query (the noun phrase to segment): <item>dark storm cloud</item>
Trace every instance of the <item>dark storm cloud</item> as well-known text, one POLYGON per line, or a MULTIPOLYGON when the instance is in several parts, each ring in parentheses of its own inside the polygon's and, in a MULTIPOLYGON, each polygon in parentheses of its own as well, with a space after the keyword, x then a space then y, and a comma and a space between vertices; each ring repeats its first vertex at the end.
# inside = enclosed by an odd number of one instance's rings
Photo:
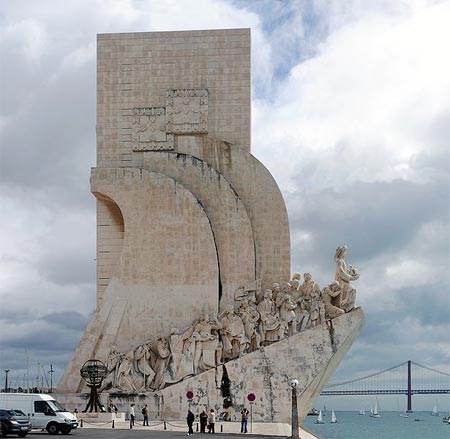
POLYGON ((42 319, 43 320, 61 327, 71 329, 77 331, 83 332, 89 322, 89 318, 77 312, 71 311, 66 311, 64 312, 56 313, 44 316, 42 319))
MULTIPOLYGON (((61 190, 77 192, 80 188, 80 181, 88 180, 89 168, 94 164, 95 126, 95 74, 93 61, 88 65, 78 68, 69 69, 61 76, 47 84, 35 94, 30 104, 22 111, 11 116, 1 137, 2 147, 2 169, 0 180, 4 184, 13 184, 34 189, 62 186, 61 190)), ((20 84, 12 83, 11 88, 20 88, 20 84)))
POLYGON ((444 282, 434 284, 430 283, 425 286, 417 287, 412 286, 396 291, 396 295, 399 302, 403 304, 403 310, 406 315, 414 315, 420 325, 427 326, 432 326, 447 325, 450 321, 450 303, 448 287, 444 282))
POLYGON ((431 183, 421 184, 397 180, 398 181, 368 183, 358 182, 352 184, 340 191, 330 188, 317 191, 302 192, 290 194, 287 199, 290 216, 290 224, 294 231, 298 229, 311 234, 315 242, 313 252, 303 248, 298 249, 303 259, 313 262, 323 258, 324 248, 328 251, 341 243, 347 243, 351 249, 352 258, 361 261, 367 261, 382 252, 402 248, 412 239, 419 228, 426 222, 439 219, 444 222, 448 221, 448 207, 444 201, 449 194, 446 187, 431 183))
POLYGON ((37 266, 39 272, 49 280, 57 284, 64 285, 87 283, 95 281, 95 264, 92 259, 88 258, 85 252, 81 251, 77 254, 68 254, 62 249, 60 253, 48 255, 38 261, 37 266))
MULTIPOLYGON (((61 325, 60 316, 56 317, 57 323, 49 322, 49 315, 44 319, 32 320, 30 317, 25 324, 12 327, 10 333, 6 336, 2 336, 1 344, 3 352, 7 352, 12 348, 26 350, 24 349, 40 350, 49 352, 68 351, 73 350, 80 338, 81 331, 74 329, 69 326, 61 325)), ((75 323, 72 315, 69 320, 69 324, 75 323)))

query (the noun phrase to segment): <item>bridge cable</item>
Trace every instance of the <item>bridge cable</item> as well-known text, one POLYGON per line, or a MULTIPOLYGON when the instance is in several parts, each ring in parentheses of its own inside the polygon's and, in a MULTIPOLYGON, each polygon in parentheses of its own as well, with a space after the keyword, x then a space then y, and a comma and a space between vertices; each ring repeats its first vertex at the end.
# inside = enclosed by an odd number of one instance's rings
POLYGON ((329 388, 338 386, 348 384, 370 378, 384 373, 405 365, 406 363, 407 365, 407 361, 397 365, 378 372, 359 378, 342 382, 331 384, 325 387, 324 389, 328 389, 329 388))
POLYGON ((413 364, 420 367, 424 369, 426 369, 435 373, 437 373, 446 376, 450 377, 450 373, 446 373, 429 367, 422 365, 413 361, 412 362, 413 364))

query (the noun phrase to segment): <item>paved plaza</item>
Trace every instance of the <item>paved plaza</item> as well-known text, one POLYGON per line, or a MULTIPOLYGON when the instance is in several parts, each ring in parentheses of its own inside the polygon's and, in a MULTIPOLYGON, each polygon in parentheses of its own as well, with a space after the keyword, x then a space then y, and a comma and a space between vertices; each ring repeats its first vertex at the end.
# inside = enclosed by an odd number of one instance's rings
MULTIPOLYGON (((149 427, 143 427, 141 423, 136 423, 133 429, 129 429, 129 422, 116 422, 113 429, 110 422, 104 423, 89 423, 85 421, 83 427, 72 431, 70 436, 74 437, 99 438, 112 438, 116 439, 129 438, 141 438, 145 437, 153 439, 166 439, 174 437, 182 437, 187 435, 187 426, 184 422, 176 421, 167 422, 166 425, 167 430, 164 430, 164 424, 157 422, 151 422, 149 427)), ((225 422, 216 424, 216 434, 201 434, 197 432, 196 424, 194 424, 194 435, 206 439, 219 436, 221 439, 232 438, 238 438, 252 436, 258 438, 282 438, 289 437, 291 433, 289 424, 279 423, 254 423, 251 427, 249 423, 249 432, 246 434, 240 434, 240 422, 225 422)), ((300 428, 300 439, 317 439, 310 433, 300 428)), ((34 430, 30 434, 31 436, 38 435, 44 435, 48 436, 48 433, 34 430)))

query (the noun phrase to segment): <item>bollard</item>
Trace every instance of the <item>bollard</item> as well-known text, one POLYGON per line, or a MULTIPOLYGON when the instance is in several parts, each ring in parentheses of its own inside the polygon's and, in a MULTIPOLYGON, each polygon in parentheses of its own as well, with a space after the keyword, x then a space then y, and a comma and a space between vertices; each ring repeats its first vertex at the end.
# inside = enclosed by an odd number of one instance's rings
POLYGON ((83 428, 83 419, 81 419, 80 422, 80 428, 83 428))
POLYGON ((164 430, 167 430, 166 421, 164 421, 164 430))
POLYGON ((220 428, 220 432, 223 433, 223 424, 221 424, 220 428))
POLYGON ((115 426, 115 420, 112 420, 112 427, 114 430, 115 426))
POLYGON ((200 431, 199 430, 199 425, 197 422, 196 427, 196 432, 200 431))

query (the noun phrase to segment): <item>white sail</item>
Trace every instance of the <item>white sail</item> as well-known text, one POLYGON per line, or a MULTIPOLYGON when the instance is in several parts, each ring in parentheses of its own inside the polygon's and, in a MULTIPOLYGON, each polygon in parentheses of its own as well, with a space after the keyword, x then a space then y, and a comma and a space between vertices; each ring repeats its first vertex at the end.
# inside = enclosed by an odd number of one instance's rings
POLYGON ((359 411, 359 415, 365 415, 365 411, 366 410, 362 409, 359 411))
POLYGON ((379 406, 378 399, 377 397, 375 406, 370 416, 375 418, 379 418, 380 417, 379 410, 379 406))
POLYGON ((402 417, 403 417, 403 413, 400 409, 400 406, 399 399, 397 396, 397 411, 399 412, 399 416, 402 417))
POLYGON ((320 409, 319 414, 316 421, 317 424, 322 424, 324 423, 323 418, 322 412, 320 409))
POLYGON ((332 410, 331 415, 331 419, 330 423, 337 423, 337 418, 336 418, 334 410, 332 410))
POLYGON ((437 403, 437 398, 435 401, 435 404, 432 412, 431 413, 432 416, 439 416, 439 413, 437 403))

